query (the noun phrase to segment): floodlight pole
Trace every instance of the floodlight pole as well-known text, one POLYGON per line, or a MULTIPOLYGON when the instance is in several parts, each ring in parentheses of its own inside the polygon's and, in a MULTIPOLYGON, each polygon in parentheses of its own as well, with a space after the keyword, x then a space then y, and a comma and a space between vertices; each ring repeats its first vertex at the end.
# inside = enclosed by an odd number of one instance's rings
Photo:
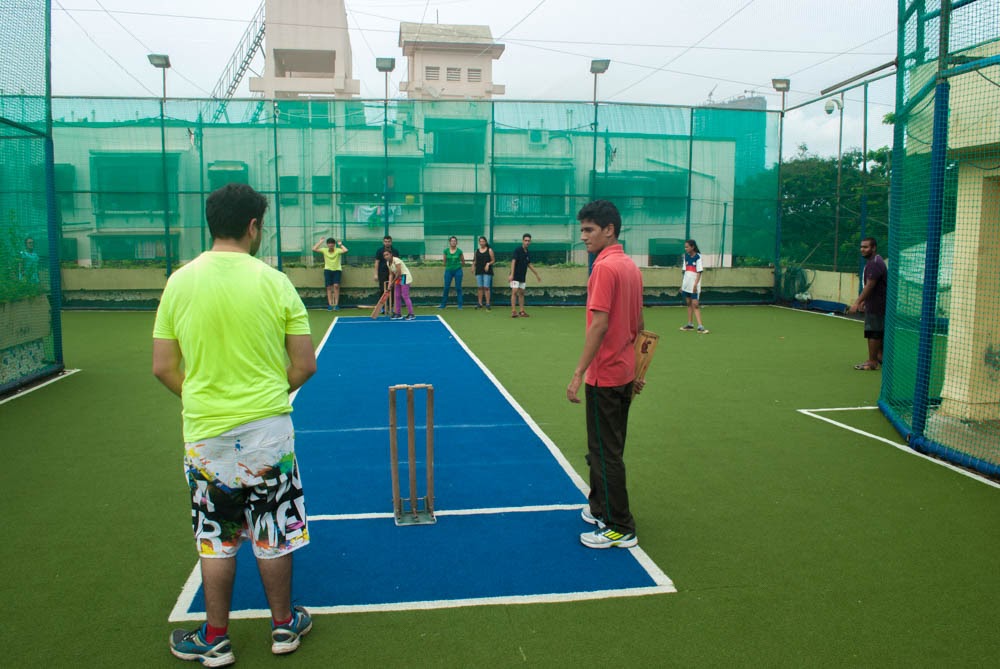
POLYGON ((597 88, 598 73, 594 72, 593 98, 594 118, 592 126, 593 146, 593 152, 590 191, 590 198, 592 202, 595 199, 596 193, 596 171, 597 149, 598 117, 597 88))
POLYGON ((384 158, 383 193, 384 227, 384 236, 389 236, 389 163, 387 130, 388 124, 389 73, 393 71, 395 66, 395 58, 376 58, 376 66, 377 70, 384 73, 385 85, 383 122, 383 140, 384 158))
POLYGON ((783 127, 786 110, 786 94, 790 88, 790 79, 772 79, 772 85, 775 90, 781 93, 781 110, 779 118, 779 125, 777 179, 777 200, 775 230, 775 252, 774 265, 775 269, 774 286, 774 296, 776 303, 780 297, 781 275, 781 248, 783 197, 782 171, 783 159, 783 127))
POLYGON ((842 158, 843 118, 844 104, 844 92, 841 92, 838 106, 839 110, 838 154, 837 167, 836 200, 834 232, 833 269, 834 273, 838 271, 839 237, 839 229, 841 209, 842 158))
POLYGON ((164 218, 164 232, 166 276, 170 276, 172 272, 172 264, 170 235, 167 160, 165 149, 165 112, 166 90, 166 70, 171 67, 169 56, 165 54, 148 54, 148 59, 153 66, 161 70, 162 78, 162 94, 160 102, 161 158, 163 214, 164 218))
POLYGON ((602 74, 607 71, 611 60, 603 59, 592 60, 590 71, 594 75, 593 94, 593 98, 594 118, 592 128, 593 145, 592 164, 590 183, 590 198, 592 202, 596 198, 596 169, 597 153, 598 131, 598 106, 597 95, 598 75, 602 74))
MULTIPOLYGON (((862 168, 860 215, 860 235, 862 240, 868 236, 867 231, 868 205, 867 196, 867 188, 869 177, 867 151, 868 153, 868 103, 869 85, 866 81, 863 88, 864 96, 863 125, 862 168)), ((865 260, 864 258, 859 258, 859 275, 863 275, 865 260)), ((859 293, 864 287, 859 285, 859 293)))

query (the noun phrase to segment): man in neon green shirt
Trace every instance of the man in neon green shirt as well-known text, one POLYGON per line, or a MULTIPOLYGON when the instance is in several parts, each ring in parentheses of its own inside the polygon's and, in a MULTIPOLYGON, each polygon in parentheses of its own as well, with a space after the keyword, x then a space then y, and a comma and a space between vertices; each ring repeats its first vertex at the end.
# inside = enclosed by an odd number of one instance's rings
POLYGON ((342 272, 342 256, 349 251, 342 243, 338 243, 332 236, 325 240, 321 240, 314 245, 313 252, 322 254, 324 258, 324 280, 328 302, 328 310, 339 310, 340 287, 342 272))
POLYGON ((244 539, 250 538, 272 614, 272 653, 282 654, 294 651, 313 623, 303 606, 291 607, 292 552, 309 543, 307 520, 295 453, 289 393, 300 387, 317 369, 306 310, 288 277, 253 257, 260 248, 267 199, 245 184, 229 184, 212 193, 206 201, 206 216, 213 241, 212 248, 171 275, 162 296, 153 331, 153 373, 170 391, 181 397, 186 470, 192 501, 192 522, 200 559, 208 621, 194 631, 175 630, 171 637, 171 652, 180 659, 200 661, 207 666, 225 666, 236 661, 227 632, 238 548, 244 539))

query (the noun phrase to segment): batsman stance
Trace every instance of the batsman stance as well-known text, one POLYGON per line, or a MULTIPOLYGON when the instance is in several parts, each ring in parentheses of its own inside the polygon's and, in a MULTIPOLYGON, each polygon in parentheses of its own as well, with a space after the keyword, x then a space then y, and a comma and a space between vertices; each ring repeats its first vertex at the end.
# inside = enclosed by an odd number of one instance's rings
POLYGON ((598 200, 583 206, 577 217, 581 224, 581 239, 588 251, 596 256, 588 283, 586 331, 583 349, 567 390, 567 400, 579 404, 578 391, 585 381, 586 415, 590 493, 589 506, 582 510, 583 520, 596 526, 596 530, 581 534, 580 541, 589 548, 633 547, 637 545, 635 521, 629 509, 625 467, 623 459, 629 410, 634 392, 641 392, 645 381, 635 375, 635 340, 644 325, 642 310, 642 278, 638 267, 624 252, 618 240, 621 229, 621 217, 613 202, 598 200))

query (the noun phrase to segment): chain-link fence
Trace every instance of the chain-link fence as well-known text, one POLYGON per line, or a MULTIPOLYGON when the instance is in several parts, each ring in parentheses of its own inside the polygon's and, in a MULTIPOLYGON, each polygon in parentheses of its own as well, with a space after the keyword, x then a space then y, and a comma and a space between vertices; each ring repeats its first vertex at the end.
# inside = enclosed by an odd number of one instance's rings
POLYGON ((886 329, 885 367, 880 405, 914 447, 993 475, 1000 473, 1000 227, 1000 5, 992 0, 951 2, 906 2, 901 12, 899 31, 899 72, 893 164, 892 223, 888 260, 891 269, 886 329))
POLYGON ((192 259, 210 243, 202 215, 205 196, 230 180, 249 183, 270 197, 269 235, 260 253, 275 266, 312 264, 311 246, 319 239, 331 235, 354 249, 373 249, 387 233, 404 255, 438 257, 452 234, 471 250, 479 234, 487 237, 501 255, 511 253, 525 232, 531 233, 537 262, 586 264, 586 252, 579 240, 575 212, 595 196, 614 200, 623 213, 625 249, 643 266, 679 266, 685 238, 696 238, 709 268, 769 267, 775 262, 775 226, 777 114, 763 108, 702 108, 574 103, 402 101, 229 101, 221 118, 211 123, 218 102, 168 99, 161 110, 160 100, 58 98, 53 101, 56 193, 61 207, 63 261, 90 266, 176 265, 192 259))
POLYGON ((59 276, 54 272, 58 235, 54 234, 51 191, 51 141, 48 124, 49 100, 48 62, 49 2, 34 0, 0 0, 0 394, 22 386, 63 368, 59 322, 59 276))

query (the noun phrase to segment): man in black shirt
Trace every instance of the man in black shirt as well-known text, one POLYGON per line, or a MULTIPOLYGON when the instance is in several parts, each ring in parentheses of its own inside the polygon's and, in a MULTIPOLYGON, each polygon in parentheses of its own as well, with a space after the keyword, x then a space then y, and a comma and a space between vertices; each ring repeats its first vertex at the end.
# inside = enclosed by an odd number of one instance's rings
MULTIPOLYGON (((379 293, 385 290, 386 283, 389 279, 389 269, 383 257, 384 251, 389 251, 393 257, 399 257, 400 255, 397 249, 392 246, 392 236, 386 235, 383 239, 383 245, 377 249, 374 255, 374 279, 377 284, 379 293)), ((385 313, 384 306, 381 313, 385 313)))
POLYGON ((524 308, 524 294, 527 272, 529 268, 540 283, 540 277, 532 265, 528 249, 532 238, 529 233, 525 233, 522 238, 522 245, 515 250, 509 275, 511 298, 512 318, 523 317, 529 317, 524 308))

